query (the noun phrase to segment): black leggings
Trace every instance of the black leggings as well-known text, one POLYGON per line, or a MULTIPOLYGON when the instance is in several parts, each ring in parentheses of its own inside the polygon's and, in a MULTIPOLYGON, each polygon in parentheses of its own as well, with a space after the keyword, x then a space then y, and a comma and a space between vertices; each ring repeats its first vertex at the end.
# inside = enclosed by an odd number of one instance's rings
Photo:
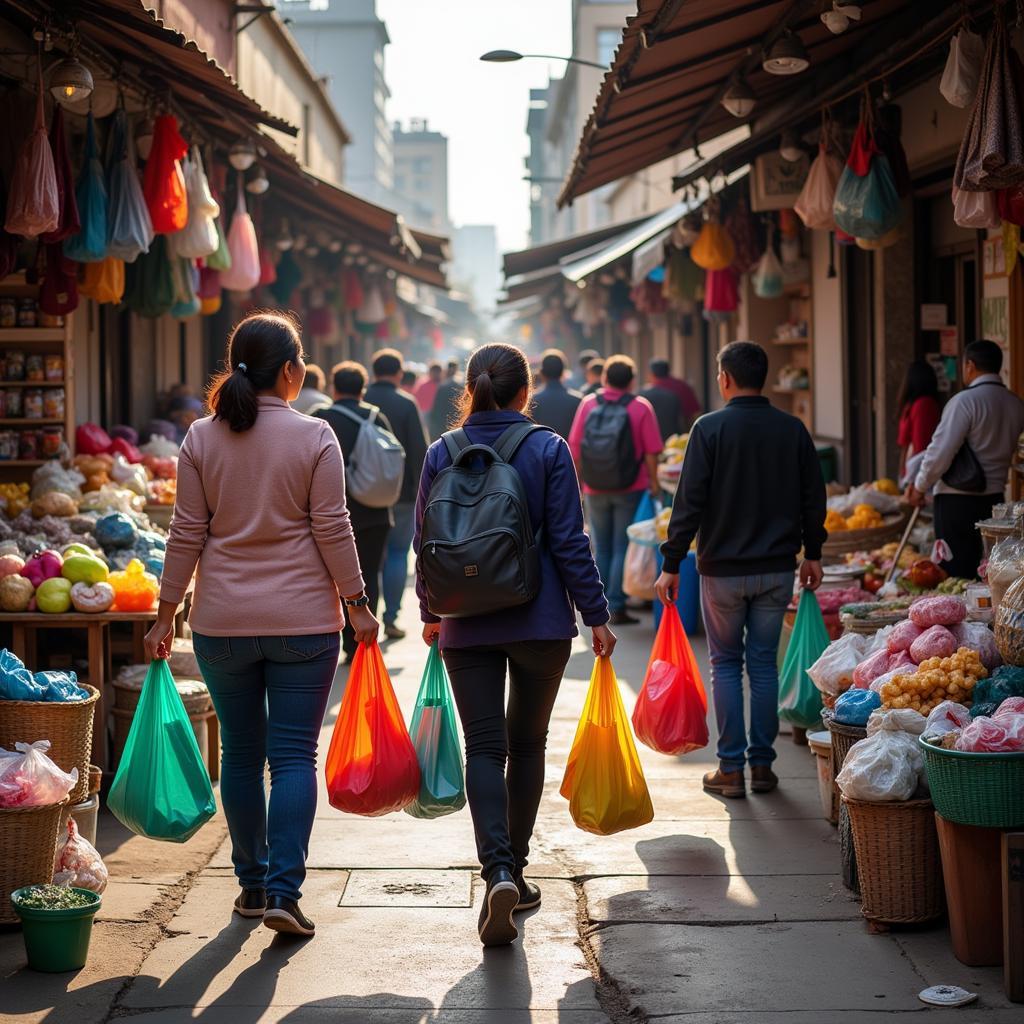
POLYGON ((484 880, 502 867, 515 874, 527 865, 529 847, 544 786, 546 742, 550 717, 571 649, 571 640, 519 641, 486 647, 450 648, 443 652, 466 739, 467 793, 484 880), (505 686, 506 669, 511 683, 507 712, 505 708, 505 686))

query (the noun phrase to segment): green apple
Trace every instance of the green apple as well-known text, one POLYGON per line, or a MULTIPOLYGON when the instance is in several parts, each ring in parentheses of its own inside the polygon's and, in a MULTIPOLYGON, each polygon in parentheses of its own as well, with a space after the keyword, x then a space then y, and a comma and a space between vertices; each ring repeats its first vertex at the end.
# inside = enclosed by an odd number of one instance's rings
POLYGON ((91 554, 83 554, 75 552, 67 555, 64 561, 61 573, 63 577, 73 583, 85 583, 90 586, 108 580, 109 570, 105 562, 91 554))
POLYGON ((36 602, 39 609, 45 613, 54 614, 66 613, 71 607, 71 581, 62 577, 53 577, 40 584, 36 591, 36 602))
POLYGON ((81 554, 96 557, 100 557, 98 552, 84 544, 77 542, 66 545, 62 552, 62 555, 65 559, 73 554, 81 554))

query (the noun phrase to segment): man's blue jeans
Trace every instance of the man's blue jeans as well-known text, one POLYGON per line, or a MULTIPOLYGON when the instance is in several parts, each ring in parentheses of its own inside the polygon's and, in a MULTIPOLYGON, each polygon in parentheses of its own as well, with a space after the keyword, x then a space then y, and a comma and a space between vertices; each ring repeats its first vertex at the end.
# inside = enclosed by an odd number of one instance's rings
POLYGON ((786 609, 793 594, 793 572, 735 577, 701 577, 701 604, 710 653, 713 699, 719 735, 718 755, 722 772, 743 771, 746 762, 753 766, 771 765, 776 755, 772 746, 778 732, 778 687, 777 650, 786 609), (745 718, 743 679, 744 660, 750 685, 750 725, 748 734, 745 718))
POLYGON ((611 612, 625 611, 626 597, 622 586, 625 560, 628 543, 627 529, 634 519, 644 491, 589 494, 585 496, 588 523, 594 542, 595 558, 611 612))
POLYGON ((222 746, 221 797, 230 831, 235 872, 242 887, 266 887, 269 895, 299 900, 317 801, 317 744, 339 656, 339 633, 296 636, 218 637, 193 634, 194 648, 219 719, 222 746), (269 810, 264 788, 264 769, 269 761, 271 779, 269 810))
POLYGON ((408 580, 408 561, 414 535, 415 519, 415 503, 399 503, 393 507, 394 524, 389 532, 382 574, 382 586, 384 601, 383 621, 387 626, 395 623, 400 611, 402 599, 408 580))

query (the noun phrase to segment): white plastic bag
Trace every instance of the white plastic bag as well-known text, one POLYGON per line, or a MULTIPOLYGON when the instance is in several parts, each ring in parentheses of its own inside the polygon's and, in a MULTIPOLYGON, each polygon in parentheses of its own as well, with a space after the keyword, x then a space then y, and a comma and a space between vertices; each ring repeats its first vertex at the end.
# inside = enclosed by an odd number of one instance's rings
POLYGON ((768 245, 752 274, 752 283, 755 294, 762 299, 776 298, 782 294, 784 285, 783 270, 781 263, 775 253, 770 236, 768 245))
POLYGON ((248 292, 256 287, 260 278, 260 269, 258 243, 254 226, 251 218, 246 209, 244 194, 244 188, 240 179, 235 213, 228 231, 227 242, 231 263, 228 269, 221 271, 220 281, 222 288, 232 291, 248 292))
POLYGON ((836 190, 843 168, 843 162, 823 143, 819 148, 819 154, 811 164, 805 184, 794 206, 795 211, 809 230, 834 230, 836 226, 833 211, 836 190))
POLYGON ((220 212, 220 206, 212 196, 199 149, 193 146, 189 157, 182 161, 188 204, 188 220, 184 229, 169 236, 170 245, 175 255, 188 259, 206 258, 217 250, 219 242, 215 221, 220 212))
POLYGON ((977 92, 985 51, 985 43, 981 37, 963 28, 950 40, 950 48, 946 63, 940 82, 940 92, 949 104, 959 108, 967 108, 974 100, 977 92))
POLYGON ((917 740, 925 726, 925 717, 910 709, 898 709, 890 711, 874 711, 869 719, 867 727, 868 736, 851 747, 835 783, 848 799, 878 802, 905 801, 911 799, 925 782, 924 770, 925 760, 917 740))
POLYGON ((651 601, 655 599, 654 585, 657 578, 657 565, 655 549, 632 542, 628 545, 625 560, 623 578, 623 591, 628 595, 639 600, 651 601))
POLYGON ((807 671, 813 683, 822 693, 836 696, 853 686, 853 673, 859 663, 864 660, 867 638, 856 633, 848 633, 831 643, 816 662, 807 671))
POLYGON ((97 850, 80 834, 73 818, 69 817, 67 821, 67 834, 58 842, 54 863, 53 884, 89 889, 100 894, 105 890, 108 880, 108 871, 97 850))
POLYGON ((939 737, 948 733, 961 731, 971 720, 968 709, 961 704, 948 700, 940 703, 928 715, 923 735, 932 738, 939 737))
POLYGON ((60 803, 78 783, 78 768, 73 768, 70 774, 63 771, 46 755, 51 745, 49 740, 39 740, 33 743, 15 742, 15 753, 0 749, 0 807, 34 807, 60 803))
POLYGON ((978 229, 996 228, 1001 225, 996 193, 989 191, 978 192, 959 190, 954 187, 952 193, 952 199, 954 206, 954 221, 959 227, 978 229))

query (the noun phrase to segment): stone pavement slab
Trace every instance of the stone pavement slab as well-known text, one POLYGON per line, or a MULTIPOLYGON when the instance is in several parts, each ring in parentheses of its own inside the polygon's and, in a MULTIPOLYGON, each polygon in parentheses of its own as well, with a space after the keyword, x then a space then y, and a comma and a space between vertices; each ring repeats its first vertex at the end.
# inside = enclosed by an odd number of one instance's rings
POLYGON ((264 1011, 257 1007, 206 1007, 193 1010, 178 1008, 145 1012, 140 1015, 140 1024, 182 1024, 186 1021, 197 1021, 203 1024, 609 1024, 609 1017, 600 1010, 561 1008, 557 1010, 532 1010, 528 1009, 496 1010, 492 1009, 476 1010, 435 1009, 424 1006, 424 1000, 411 999, 404 1001, 388 993, 379 996, 398 1005, 345 1007, 310 1004, 293 1007, 274 1005, 264 1011))
POLYGON ((473 871, 427 871, 423 870, 405 871, 360 869, 350 872, 339 906, 347 907, 472 907, 473 871))

